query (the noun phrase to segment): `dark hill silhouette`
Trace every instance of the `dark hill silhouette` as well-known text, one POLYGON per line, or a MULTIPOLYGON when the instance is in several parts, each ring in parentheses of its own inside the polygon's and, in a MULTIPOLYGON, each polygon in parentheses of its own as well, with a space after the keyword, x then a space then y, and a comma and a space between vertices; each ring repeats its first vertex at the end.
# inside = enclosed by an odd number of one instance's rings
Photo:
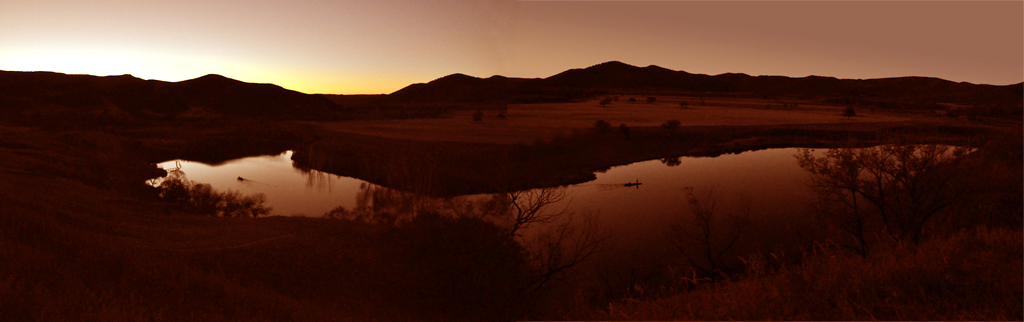
POLYGON ((642 68, 615 61, 596 65, 585 69, 572 69, 541 80, 545 86, 565 88, 619 90, 639 90, 650 91, 654 90, 697 91, 720 91, 725 92, 737 90, 732 86, 713 79, 706 75, 697 75, 679 71, 674 71, 653 65, 642 68))
POLYGON ((310 118, 319 118, 328 116, 333 112, 340 112, 341 108, 329 100, 319 95, 310 95, 285 89, 277 85, 267 84, 246 83, 219 75, 210 74, 194 79, 183 81, 176 84, 192 106, 204 108, 231 115, 247 115, 310 118))
POLYGON ((435 80, 425 84, 412 84, 387 96, 390 100, 401 102, 450 102, 455 103, 505 101, 513 94, 508 91, 521 87, 530 80, 518 78, 510 78, 497 75, 484 79, 461 74, 453 74, 435 80))
POLYGON ((26 72, 0 71, 0 113, 7 115, 100 115, 113 114, 133 116, 151 116, 172 117, 189 115, 267 117, 295 119, 319 119, 341 115, 345 110, 321 95, 310 95, 285 89, 276 85, 247 83, 217 75, 208 75, 194 79, 178 82, 168 82, 153 80, 145 80, 129 75, 109 76, 73 75, 49 72, 26 72))
POLYGON ((210 75, 179 82, 143 80, 130 75, 110 76, 71 75, 49 72, 22 72, 0 71, 0 115, 97 115, 104 114, 171 117, 224 116, 272 117, 282 119, 323 119, 361 117, 357 113, 383 115, 387 117, 427 117, 440 115, 462 104, 473 104, 475 108, 514 103, 574 101, 612 94, 652 94, 721 95, 771 98, 790 97, 822 100, 829 103, 866 105, 899 109, 939 109, 944 104, 957 104, 985 109, 994 115, 1021 115, 1024 83, 1003 86, 960 83, 929 77, 902 77, 861 80, 819 76, 810 76, 797 78, 781 76, 753 76, 737 73, 729 73, 712 76, 671 70, 657 66, 637 67, 616 60, 580 69, 571 69, 546 78, 513 78, 495 75, 486 79, 462 74, 452 74, 427 83, 413 84, 391 94, 375 96, 311 95, 285 89, 277 85, 248 83, 217 75, 210 75))
POLYGON ((499 101, 516 103, 531 102, 551 102, 589 98, 601 95, 621 93, 702 94, 719 94, 773 97, 789 96, 828 99, 842 103, 862 103, 894 108, 934 107, 938 103, 970 104, 1020 108, 1024 83, 1000 86, 992 85, 980 85, 963 82, 958 83, 931 77, 904 77, 873 79, 839 79, 834 77, 810 76, 797 78, 782 76, 753 76, 737 73, 729 73, 712 76, 671 70, 657 66, 638 67, 616 61, 612 61, 581 69, 571 69, 546 78, 528 79, 496 76, 484 79, 456 73, 424 84, 413 84, 387 96, 391 102, 490 102, 499 101))

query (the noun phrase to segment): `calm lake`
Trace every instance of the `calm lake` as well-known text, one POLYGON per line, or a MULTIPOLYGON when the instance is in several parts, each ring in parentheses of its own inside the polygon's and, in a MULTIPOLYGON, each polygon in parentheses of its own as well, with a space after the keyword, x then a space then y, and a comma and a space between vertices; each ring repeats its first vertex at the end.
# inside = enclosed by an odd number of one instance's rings
MULTIPOLYGON (((658 244, 663 231, 689 213, 684 187, 693 187, 699 190, 713 187, 720 195, 717 211, 725 215, 739 213, 744 202, 750 206, 752 222, 757 229, 752 234, 785 235, 787 223, 793 223, 813 197, 806 183, 807 173, 799 167, 795 158, 798 148, 782 148, 723 155, 715 157, 684 157, 640 162, 614 167, 596 175, 596 180, 565 187, 565 199, 549 206, 550 211, 567 210, 574 213, 596 215, 601 225, 612 228, 617 236, 639 247, 646 244, 658 244), (626 187, 629 182, 641 182, 638 186, 626 187)), ((366 188, 374 185, 361 180, 312 170, 308 171, 295 168, 291 159, 292 151, 287 151, 278 155, 249 157, 212 165, 184 160, 173 160, 157 164, 162 169, 180 169, 189 180, 209 184, 218 191, 234 190, 246 195, 264 193, 273 215, 317 217, 341 205, 350 210, 367 203, 366 188)), ((487 198, 485 194, 468 198, 487 198)))
MULTIPOLYGON (((623 217, 623 221, 636 221, 635 216, 619 216, 614 214, 646 214, 642 217, 659 217, 684 210, 686 206, 683 189, 687 187, 703 188, 714 187, 725 200, 745 198, 759 211, 789 208, 804 201, 809 194, 806 184, 807 173, 800 169, 794 157, 798 151, 797 147, 754 151, 711 157, 681 157, 674 159, 652 160, 613 167, 602 173, 596 173, 596 180, 567 187, 567 197, 561 205, 580 211, 598 212, 605 218, 623 217), (641 182, 639 186, 625 186, 633 182, 641 182)), ((266 195, 274 215, 319 217, 339 205, 351 209, 356 206, 360 187, 371 184, 359 179, 335 175, 314 170, 304 170, 294 167, 290 150, 277 155, 247 157, 213 165, 185 160, 173 160, 156 164, 159 168, 169 170, 178 168, 192 181, 211 184, 214 189, 221 191, 234 190, 246 195, 261 193, 266 195)))

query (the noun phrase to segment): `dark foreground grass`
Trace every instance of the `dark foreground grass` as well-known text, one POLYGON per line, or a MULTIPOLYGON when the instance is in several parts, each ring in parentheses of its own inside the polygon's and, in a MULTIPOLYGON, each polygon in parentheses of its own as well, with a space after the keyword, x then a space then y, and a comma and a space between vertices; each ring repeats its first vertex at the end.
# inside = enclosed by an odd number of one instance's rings
POLYGON ((144 232, 129 232, 117 227, 99 227, 98 220, 28 202, 9 203, 0 217, 0 242, 0 288, 0 321, 363 321, 398 321, 507 320, 521 314, 523 265, 520 249, 495 227, 479 221, 420 216, 411 223, 394 226, 378 226, 341 220, 305 218, 230 219, 210 217, 191 222, 176 216, 146 218, 159 225, 180 226, 179 234, 194 235, 196 240, 174 240, 172 235, 143 227, 144 232), (200 237, 211 227, 233 238, 200 237), (264 236, 246 236, 253 232, 263 232, 264 236))
POLYGON ((130 238, 118 237, 120 228, 105 226, 101 221, 82 216, 81 212, 63 211, 68 207, 47 207, 32 200, 22 202, 7 200, 4 210, 0 215, 0 224, 3 228, 0 239, 0 266, 0 321, 148 321, 213 320, 316 320, 325 310, 255 283, 249 283, 215 270, 206 270, 191 264, 188 256, 169 250, 160 250, 132 243, 130 238))
POLYGON ((854 255, 841 255, 830 251, 807 254, 803 263, 795 267, 787 267, 762 275, 756 272, 749 277, 720 284, 702 286, 695 290, 649 300, 627 299, 612 303, 604 308, 562 316, 567 319, 606 320, 1021 320, 1024 309, 1024 268, 1022 264, 1022 235, 1020 231, 977 229, 911 246, 891 248, 867 259, 854 255))

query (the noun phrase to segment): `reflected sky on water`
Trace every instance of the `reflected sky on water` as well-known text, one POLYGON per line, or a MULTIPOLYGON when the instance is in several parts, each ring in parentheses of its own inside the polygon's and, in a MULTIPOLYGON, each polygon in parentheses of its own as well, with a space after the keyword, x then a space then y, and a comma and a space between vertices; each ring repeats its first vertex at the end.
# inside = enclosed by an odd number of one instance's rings
MULTIPOLYGON (((749 200, 756 218, 777 218, 793 213, 806 204, 810 194, 805 184, 806 172, 799 168, 794 156, 799 149, 786 148, 754 151, 711 157, 684 157, 645 161, 611 168, 596 175, 596 180, 568 187, 567 199, 551 207, 561 209, 567 207, 576 213, 591 213, 599 215, 602 223, 624 233, 647 231, 653 227, 666 226, 674 222, 676 216, 687 209, 684 188, 689 186, 699 188, 714 187, 722 197, 720 208, 725 214, 741 210, 736 206, 741 199, 749 200), (639 186, 627 187, 625 183, 640 182, 639 186)), ((218 191, 234 190, 246 195, 264 193, 275 215, 294 215, 319 216, 339 206, 349 209, 355 208, 360 187, 369 183, 355 178, 340 176, 314 170, 306 171, 294 167, 291 159, 292 151, 287 151, 279 155, 248 157, 214 165, 182 160, 173 160, 157 164, 162 169, 180 168, 190 180, 211 185, 218 191)))

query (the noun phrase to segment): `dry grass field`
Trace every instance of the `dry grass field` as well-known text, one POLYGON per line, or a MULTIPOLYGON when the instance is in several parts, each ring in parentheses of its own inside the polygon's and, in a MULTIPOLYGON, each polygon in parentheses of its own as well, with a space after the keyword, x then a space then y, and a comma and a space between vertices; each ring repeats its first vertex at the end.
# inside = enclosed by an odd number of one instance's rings
POLYGON ((910 120, 912 116, 858 110, 856 118, 841 115, 845 107, 824 105, 808 101, 716 97, 703 99, 705 104, 701 106, 699 97, 669 96, 655 96, 655 103, 646 103, 646 96, 636 95, 637 103, 628 102, 629 96, 621 96, 619 100, 605 106, 599 104, 600 99, 570 103, 511 104, 505 119, 499 118, 497 110, 485 110, 481 121, 473 121, 474 110, 459 110, 445 118, 400 120, 366 120, 320 123, 326 130, 404 140, 510 144, 529 143, 567 135, 579 130, 591 128, 597 120, 603 120, 615 126, 625 124, 630 127, 656 127, 670 120, 679 120, 682 127, 703 126, 753 126, 799 124, 865 123, 901 122, 910 120), (680 101, 688 102, 688 109, 680 108, 680 101))

